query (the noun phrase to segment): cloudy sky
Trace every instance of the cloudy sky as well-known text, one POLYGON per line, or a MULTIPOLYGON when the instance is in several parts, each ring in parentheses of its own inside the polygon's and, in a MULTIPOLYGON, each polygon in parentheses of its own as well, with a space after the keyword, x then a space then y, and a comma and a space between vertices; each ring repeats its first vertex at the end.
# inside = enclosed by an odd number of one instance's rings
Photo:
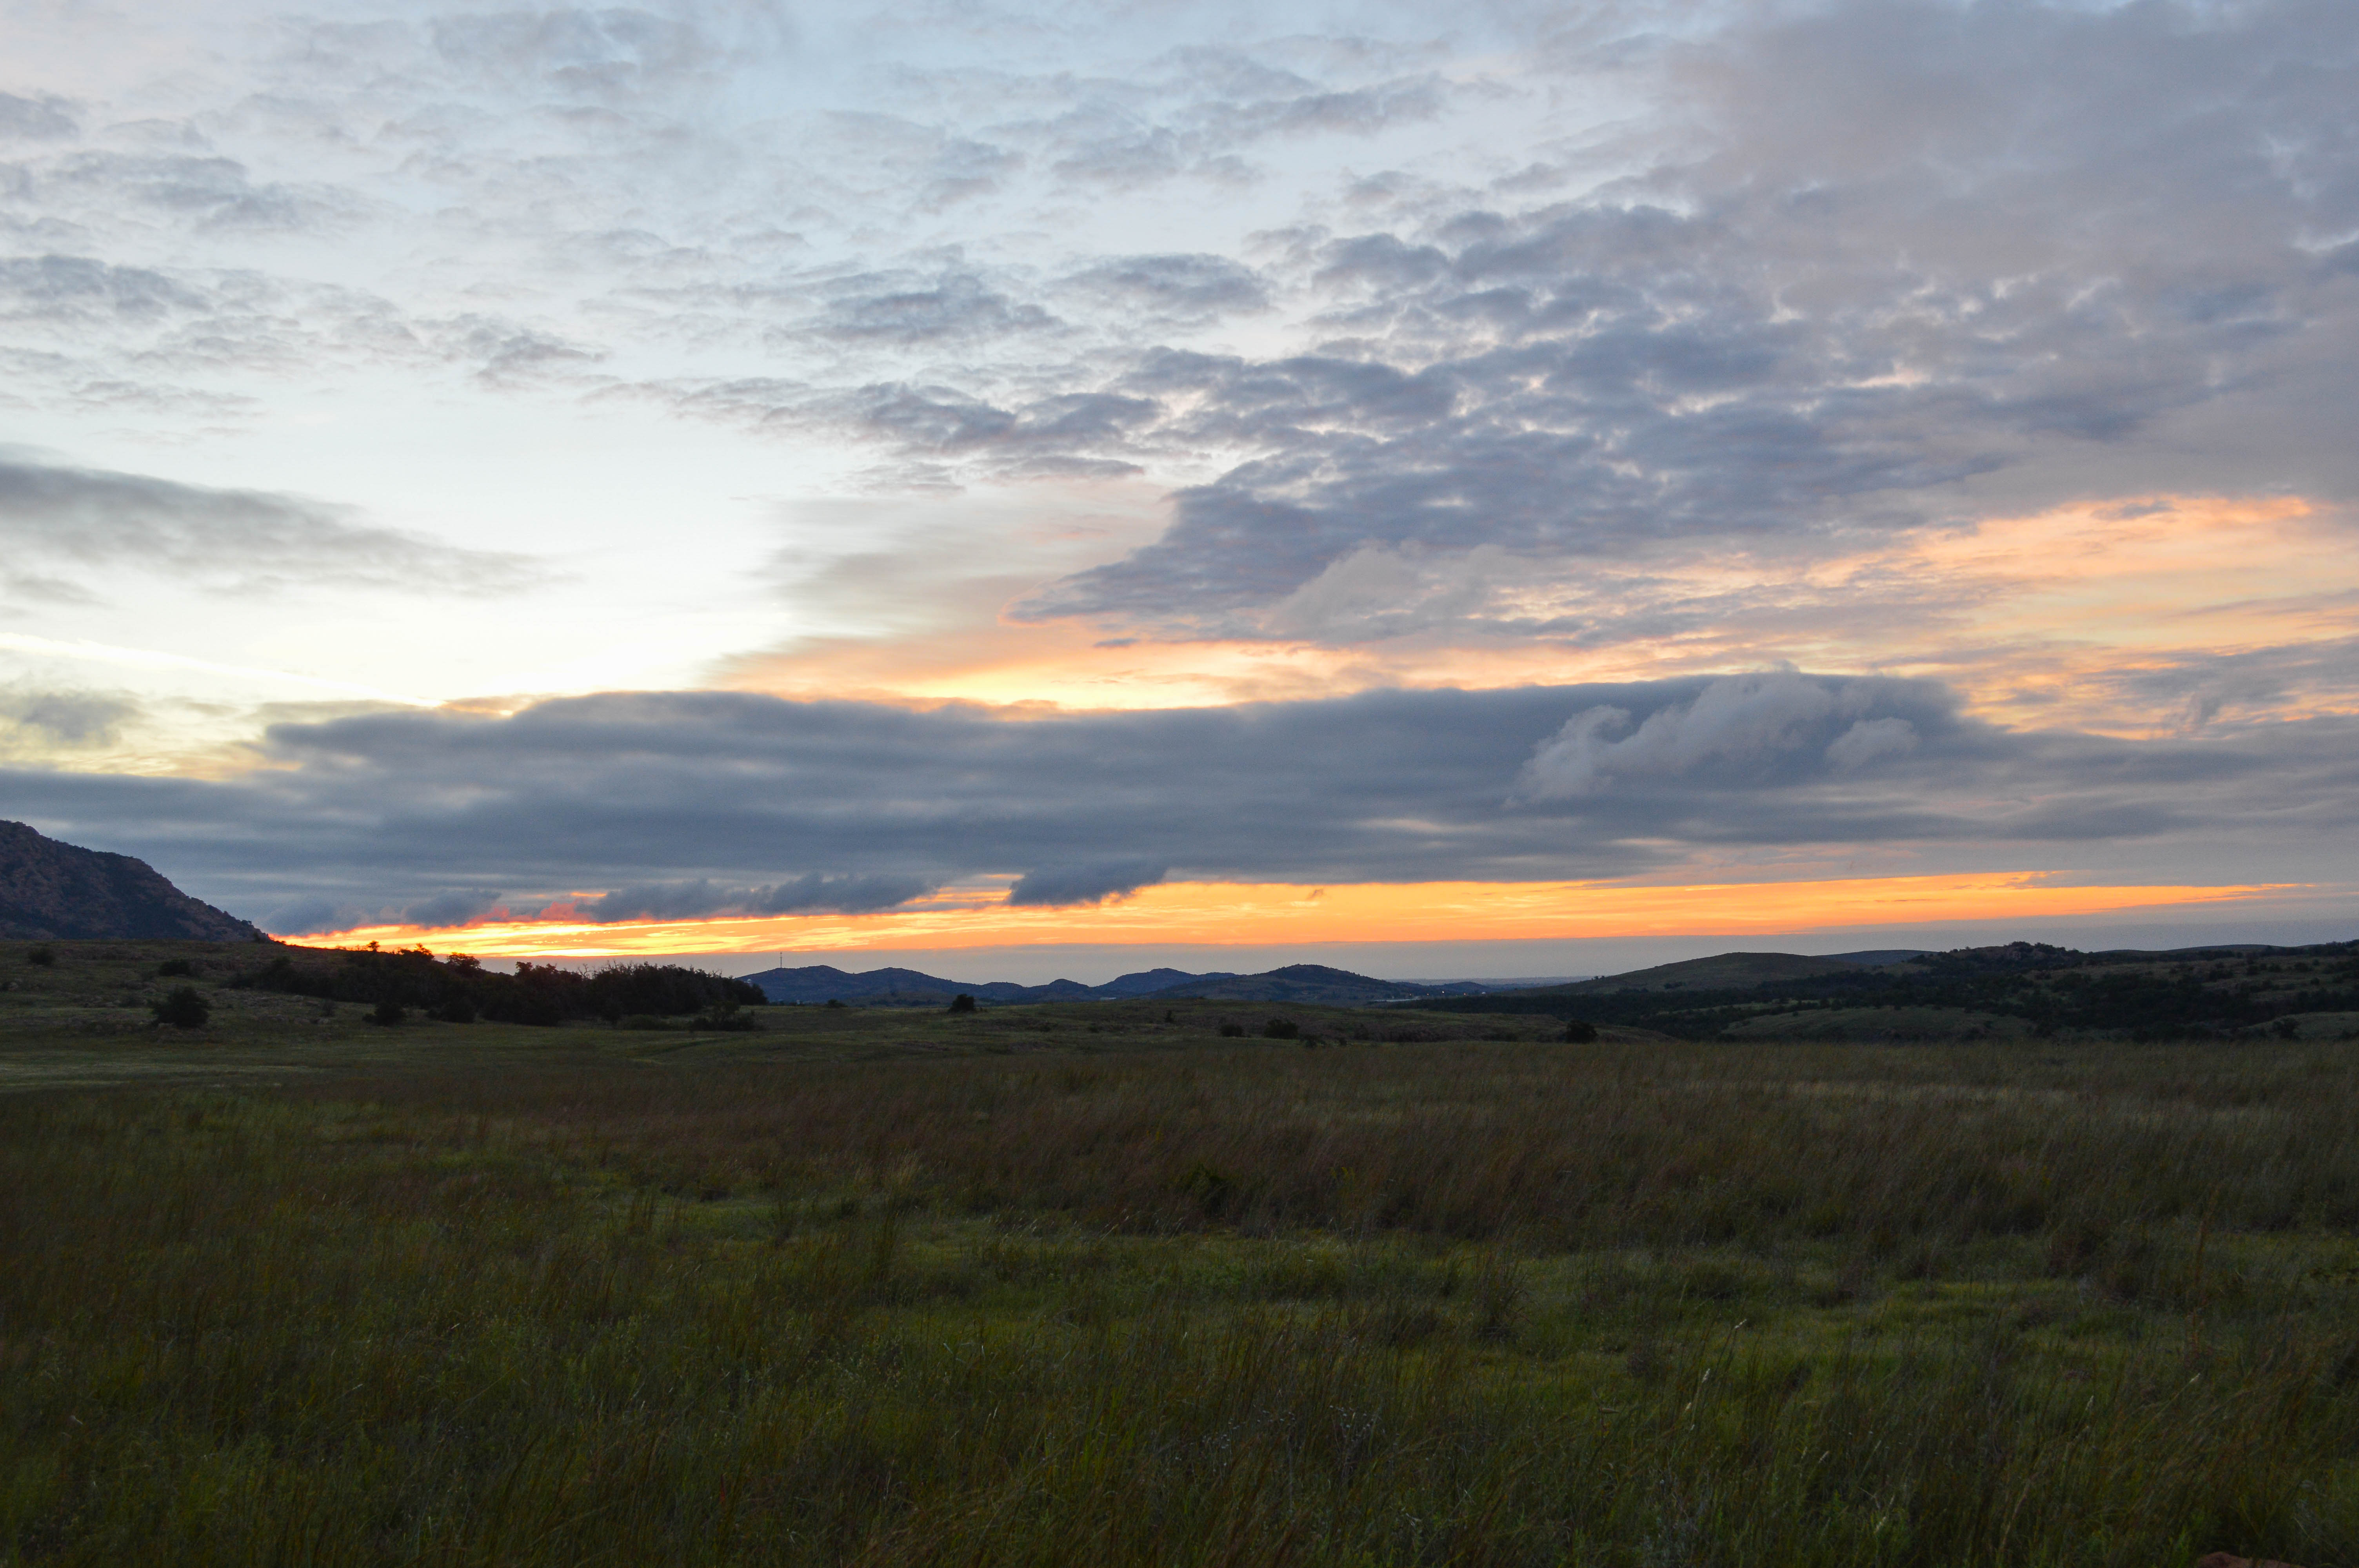
POLYGON ((2343 0, 1603 0, 1594 4, 833 4, 712 0, 563 10, 445 0, 0 0, 0 816, 152 861, 191 891, 285 935, 520 953, 966 954, 1005 974, 1333 956, 1391 972, 1582 972, 1617 954, 2029 935, 2352 936, 2359 826, 2359 10, 2343 0))

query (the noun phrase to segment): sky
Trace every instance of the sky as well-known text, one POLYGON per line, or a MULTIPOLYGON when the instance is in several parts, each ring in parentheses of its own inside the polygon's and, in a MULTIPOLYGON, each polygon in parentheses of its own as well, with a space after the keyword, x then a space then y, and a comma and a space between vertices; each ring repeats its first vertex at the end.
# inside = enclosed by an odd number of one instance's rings
POLYGON ((680 953, 858 967, 913 959, 1016 980, 1314 959, 1393 975, 1575 975, 1739 945, 1818 951, 2036 938, 2087 946, 2351 938, 2359 917, 2359 8, 2343 0, 1602 0, 1593 4, 797 4, 723 0, 571 8, 435 0, 0 0, 0 816, 151 862, 189 891, 290 938, 542 957, 680 953))

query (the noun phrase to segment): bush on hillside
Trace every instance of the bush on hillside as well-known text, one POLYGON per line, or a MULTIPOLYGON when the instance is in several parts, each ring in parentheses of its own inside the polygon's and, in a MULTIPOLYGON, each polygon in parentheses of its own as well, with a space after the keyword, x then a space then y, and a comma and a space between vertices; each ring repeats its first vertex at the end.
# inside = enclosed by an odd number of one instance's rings
POLYGON ((158 1025, 168 1025, 181 1029, 195 1029, 204 1026, 210 1018, 210 1004, 195 988, 189 986, 178 987, 163 999, 149 1005, 158 1025))

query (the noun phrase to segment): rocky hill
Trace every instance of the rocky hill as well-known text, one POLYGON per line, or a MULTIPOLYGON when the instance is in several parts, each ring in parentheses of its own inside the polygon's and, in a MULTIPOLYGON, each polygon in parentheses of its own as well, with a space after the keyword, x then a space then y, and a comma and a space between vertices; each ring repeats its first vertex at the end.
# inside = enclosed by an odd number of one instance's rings
POLYGON ((49 838, 25 824, 0 820, 0 937, 16 939, 178 938, 214 941, 254 941, 266 939, 257 927, 185 894, 145 862, 127 856, 83 849, 49 838))

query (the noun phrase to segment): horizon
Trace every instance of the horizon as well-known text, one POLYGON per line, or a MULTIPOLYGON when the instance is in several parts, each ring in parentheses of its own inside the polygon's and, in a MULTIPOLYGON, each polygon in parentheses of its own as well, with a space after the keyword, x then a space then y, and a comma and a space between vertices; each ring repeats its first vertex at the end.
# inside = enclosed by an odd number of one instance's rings
POLYGON ((502 0, 134 0, 104 15, 38 0, 0 12, 0 811, 57 838, 127 854, 279 937, 557 961, 799 952, 841 967, 932 953, 930 971, 1271 968, 1253 955, 1355 953, 1433 974, 1617 973, 1641 953, 1927 946, 1909 932, 2350 932, 2359 892, 2359 187, 2349 178, 2359 7, 2185 0, 1501 3, 1447 17, 1394 0, 1102 10, 1050 0, 962 10, 708 0, 519 12, 502 0))
MULTIPOLYGON (((2166 952, 2245 945, 2289 947, 2326 945, 2359 939, 2359 927, 2306 923, 2271 923, 2227 928, 2142 924, 2104 926, 2040 925, 2018 931, 1995 925, 1898 928, 1909 940, 1866 943, 1805 933, 1757 937, 1692 935, 1576 944, 1493 945, 1476 942, 1392 944, 1260 948, 1206 946, 1156 951, 1151 960, 1131 947, 979 948, 638 955, 741 978, 779 969, 828 966, 854 976, 886 968, 907 969, 961 983, 1044 985, 1061 979, 1093 987, 1132 973, 1167 968, 1199 974, 1223 969, 1248 976, 1295 964, 1315 964, 1377 979, 1419 984, 1526 980, 1533 984, 1567 983, 1734 952, 1780 952, 1817 957, 1907 947, 1935 953, 2027 941, 2092 953, 2115 951, 2166 952), (1579 955, 1589 968, 1516 970, 1511 959, 1538 952, 1579 955), (1453 948, 1483 967, 1412 972, 1416 965, 1453 948)), ((621 955, 531 960, 589 969, 625 959, 621 955)), ((1886 936, 1896 928, 1868 927, 1865 931, 1886 936)), ((494 958, 494 968, 515 962, 494 958)))

